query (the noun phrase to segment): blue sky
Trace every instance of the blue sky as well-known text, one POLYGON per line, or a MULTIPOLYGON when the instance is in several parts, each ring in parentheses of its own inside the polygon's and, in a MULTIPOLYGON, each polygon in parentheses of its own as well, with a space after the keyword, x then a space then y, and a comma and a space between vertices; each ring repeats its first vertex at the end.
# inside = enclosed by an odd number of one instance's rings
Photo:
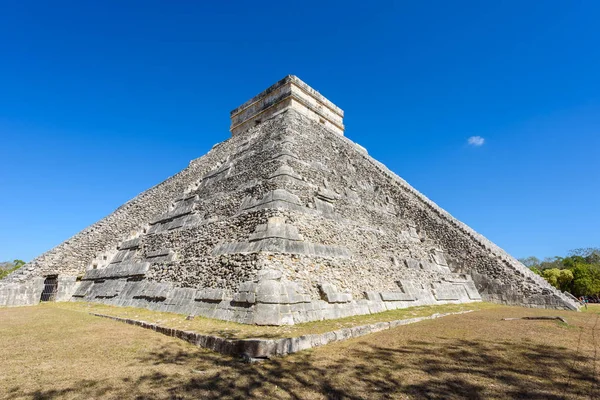
POLYGON ((600 2, 564 1, 281 2, 53 1, 0 1, 0 260, 34 258, 106 215, 137 194, 171 176, 229 136, 229 111, 289 73, 295 74, 345 110, 346 136, 366 147, 371 154, 448 211, 517 257, 560 255, 575 247, 600 246, 600 149, 600 40, 600 2))

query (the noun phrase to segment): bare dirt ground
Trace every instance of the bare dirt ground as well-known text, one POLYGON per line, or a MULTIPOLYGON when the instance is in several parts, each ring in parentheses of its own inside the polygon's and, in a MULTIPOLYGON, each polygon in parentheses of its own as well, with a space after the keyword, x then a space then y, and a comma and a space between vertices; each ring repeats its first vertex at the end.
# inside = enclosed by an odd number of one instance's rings
POLYGON ((205 398, 288 398, 298 399, 455 398, 600 399, 598 351, 600 336, 600 306, 591 306, 587 312, 566 312, 485 305, 477 312, 421 322, 326 346, 257 364, 246 364, 238 360, 195 347, 185 342, 134 326, 92 316, 60 304, 0 309, 0 398, 61 399, 116 398, 120 399, 205 398), (568 325, 557 321, 511 320, 501 319, 536 315, 559 315, 568 319, 568 325))

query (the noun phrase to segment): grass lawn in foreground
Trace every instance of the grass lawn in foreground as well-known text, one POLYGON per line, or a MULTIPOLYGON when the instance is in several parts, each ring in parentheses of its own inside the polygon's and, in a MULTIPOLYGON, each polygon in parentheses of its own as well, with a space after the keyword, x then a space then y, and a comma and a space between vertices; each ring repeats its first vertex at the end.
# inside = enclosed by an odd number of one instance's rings
POLYGON ((600 307, 593 306, 585 313, 485 305, 477 312, 421 322, 322 347, 257 364, 245 364, 238 360, 195 347, 185 342, 134 326, 91 316, 84 312, 57 305, 0 309, 0 397, 44 399, 55 398, 79 399, 98 398, 306 398, 310 399, 343 398, 357 399, 362 398, 526 398, 530 399, 599 398, 598 376, 598 342, 600 338, 600 307), (502 322, 501 318, 558 314, 568 319, 569 325, 554 321, 515 320, 502 322))

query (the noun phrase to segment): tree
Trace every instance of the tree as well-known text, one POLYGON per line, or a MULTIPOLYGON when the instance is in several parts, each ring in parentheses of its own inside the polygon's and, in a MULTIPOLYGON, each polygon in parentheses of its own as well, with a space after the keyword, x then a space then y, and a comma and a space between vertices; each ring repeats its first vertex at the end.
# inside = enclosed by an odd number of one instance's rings
POLYGON ((560 270, 560 273, 557 279, 558 284, 561 291, 568 291, 571 286, 572 282, 574 278, 574 275, 572 271, 567 269, 562 269, 564 270, 560 270))
POLYGON ((600 266, 580 263, 571 269, 573 274, 572 287, 571 293, 576 296, 585 296, 596 295, 600 293, 600 266))
POLYGON ((561 257, 555 256, 557 257, 546 257, 542 263, 541 261, 539 268, 542 270, 555 268, 562 269, 563 267, 563 263, 564 259, 561 257))
POLYGON ((529 267, 532 272, 540 276, 542 276, 542 273, 537 267, 533 266, 531 267, 529 267))
POLYGON ((553 268, 551 269, 547 269, 542 272, 542 276, 553 286, 562 291, 568 290, 570 287, 574 277, 572 270, 564 269, 553 268))
POLYGON ((22 267, 22 266, 26 264, 24 260, 17 259, 12 262, 6 262, 0 263, 0 279, 2 279, 7 276, 11 273, 22 267))
POLYGON ((560 272, 560 270, 556 268, 551 268, 553 269, 547 269, 543 271, 542 272, 542 277, 549 283, 553 286, 557 288, 559 287, 558 284, 558 276, 560 272))
POLYGON ((534 256, 518 260, 531 269, 531 271, 543 277, 553 286, 562 291, 567 291, 578 297, 583 296, 596 296, 600 295, 600 248, 596 247, 574 249, 569 252, 567 257, 548 257, 541 261, 534 256))
POLYGON ((533 256, 529 256, 531 257, 522 258, 517 261, 519 261, 527 267, 530 268, 535 267, 539 267, 540 263, 540 261, 537 257, 533 256))

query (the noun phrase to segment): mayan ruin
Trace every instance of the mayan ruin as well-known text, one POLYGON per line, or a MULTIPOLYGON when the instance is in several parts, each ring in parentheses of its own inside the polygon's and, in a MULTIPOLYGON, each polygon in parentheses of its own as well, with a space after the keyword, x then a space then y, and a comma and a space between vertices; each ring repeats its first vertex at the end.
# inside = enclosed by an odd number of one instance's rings
POLYGON ((559 291, 494 244, 443 210, 368 154, 366 149, 344 137, 344 112, 297 77, 289 75, 231 112, 231 138, 214 146, 207 154, 190 162, 186 169, 144 192, 94 224, 35 259, 0 282, 0 306, 36 305, 42 300, 96 302, 187 314, 257 325, 286 325, 374 313, 413 306, 484 301, 526 307, 578 310, 577 300, 559 291))

